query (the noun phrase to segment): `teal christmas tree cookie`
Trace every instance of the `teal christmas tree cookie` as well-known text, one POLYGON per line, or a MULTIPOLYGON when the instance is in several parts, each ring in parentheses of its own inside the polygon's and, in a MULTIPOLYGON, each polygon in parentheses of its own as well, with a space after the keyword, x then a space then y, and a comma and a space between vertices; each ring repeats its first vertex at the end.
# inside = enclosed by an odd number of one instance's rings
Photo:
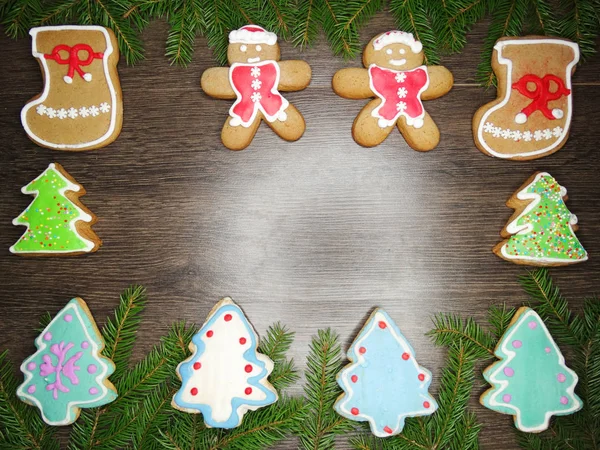
POLYGON ((17 390, 17 396, 23 401, 39 408, 43 419, 47 424, 56 426, 72 424, 77 418, 81 408, 92 408, 112 402, 117 396, 115 388, 107 378, 114 372, 114 366, 111 360, 100 355, 104 346, 104 342, 84 301, 80 298, 74 298, 60 311, 38 337, 35 342, 37 351, 23 362, 20 368, 26 378, 17 390))
POLYGON ((565 265, 586 261, 589 256, 574 233, 577 229, 577 217, 569 211, 565 204, 566 196, 566 189, 559 184, 549 173, 539 172, 530 178, 507 202, 508 206, 515 209, 515 213, 501 233, 505 240, 499 243, 494 249, 494 253, 504 259, 520 264, 543 266, 565 265))
POLYGON ((274 367, 272 360, 257 351, 258 337, 241 309, 229 298, 224 298, 213 308, 203 326, 193 338, 190 344, 192 356, 178 365, 177 373, 182 382, 181 388, 173 397, 172 406, 186 413, 202 413, 205 424, 209 427, 230 429, 240 425, 245 414, 276 402, 278 398, 277 392, 267 379, 274 367))
POLYGON ((11 252, 18 255, 43 256, 76 255, 84 253, 95 252, 101 244, 100 240, 90 227, 96 222, 96 217, 79 202, 78 198, 85 194, 85 189, 72 178, 63 167, 56 163, 52 163, 42 174, 22 189, 22 193, 36 196, 33 201, 18 217, 13 220, 13 225, 25 225, 27 229, 20 239, 10 248, 11 252))
POLYGON ((528 307, 522 307, 516 313, 510 325, 496 347, 495 354, 500 360, 484 370, 484 378, 493 386, 480 397, 481 404, 490 409, 501 413, 514 415, 515 427, 524 432, 541 432, 548 428, 551 416, 572 414, 582 408, 582 401, 574 392, 578 379, 577 374, 566 366, 564 358, 538 314, 528 307))
POLYGON ((435 412, 438 406, 428 391, 432 376, 429 371, 418 365, 415 358, 415 352, 398 327, 383 309, 376 309, 371 315, 348 351, 347 356, 350 362, 338 375, 338 383, 344 392, 335 403, 335 410, 341 415, 353 421, 368 421, 373 434, 379 437, 386 437, 398 434, 402 431, 406 417, 411 417, 429 415, 435 412))

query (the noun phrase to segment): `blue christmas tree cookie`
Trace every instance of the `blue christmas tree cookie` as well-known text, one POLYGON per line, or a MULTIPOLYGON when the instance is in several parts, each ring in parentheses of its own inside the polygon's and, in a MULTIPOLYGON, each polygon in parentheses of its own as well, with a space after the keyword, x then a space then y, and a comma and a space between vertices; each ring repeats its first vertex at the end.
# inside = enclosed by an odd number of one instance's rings
POLYGON ((428 388, 431 382, 431 373, 417 364, 414 351, 395 323, 383 309, 375 309, 349 349, 347 356, 351 363, 338 374, 338 383, 344 392, 337 400, 334 407, 339 414, 354 421, 368 421, 373 434, 379 437, 386 437, 398 434, 402 431, 406 417, 430 415, 437 409, 437 403, 429 393, 428 388))
POLYGON ((218 428, 234 428, 240 425, 246 412, 255 410, 276 402, 278 397, 276 391, 267 379, 273 369, 273 361, 257 351, 258 337, 241 309, 229 298, 224 298, 213 308, 203 326, 192 339, 190 349, 193 353, 191 357, 179 364, 177 373, 182 382, 181 389, 174 395, 172 403, 174 408, 190 413, 202 413, 206 426, 218 428))
POLYGON ((72 423, 78 418, 81 408, 92 408, 112 402, 117 396, 115 388, 107 378, 115 371, 112 361, 100 355, 105 344, 84 301, 80 298, 74 298, 56 315, 35 341, 37 351, 23 362, 20 368, 26 379, 17 389, 17 396, 23 401, 39 408, 43 419, 49 425, 67 425, 72 423))
POLYGON ((480 397, 481 404, 490 409, 505 414, 514 415, 515 426, 521 431, 535 433, 547 430, 552 415, 566 415, 578 411, 583 405, 581 400, 574 392, 578 379, 577 374, 566 366, 564 358, 538 314, 530 308, 522 307, 517 312, 507 330, 496 347, 495 354, 500 360, 484 370, 484 378, 493 386, 480 397))

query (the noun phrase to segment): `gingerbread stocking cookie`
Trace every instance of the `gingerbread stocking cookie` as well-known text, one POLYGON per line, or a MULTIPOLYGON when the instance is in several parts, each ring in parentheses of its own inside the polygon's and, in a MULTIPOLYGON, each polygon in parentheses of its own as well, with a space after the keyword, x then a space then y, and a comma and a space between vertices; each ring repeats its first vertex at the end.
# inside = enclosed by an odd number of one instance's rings
POLYGON ((415 150, 426 151, 436 148, 440 138, 439 131, 434 121, 425 110, 422 101, 437 98, 447 93, 453 85, 453 77, 450 71, 442 66, 423 66, 424 56, 421 43, 415 40, 411 33, 394 30, 379 35, 372 39, 365 49, 363 55, 363 64, 367 69, 357 68, 342 69, 335 74, 332 83, 333 90, 342 97, 352 99, 377 98, 368 103, 355 119, 352 130, 355 141, 364 147, 373 147, 384 141, 396 125, 410 146, 415 150))
POLYGON ((119 57, 117 41, 113 32, 109 29, 99 26, 76 26, 67 25, 34 28, 29 31, 32 37, 32 55, 38 59, 43 72, 44 82, 43 92, 26 104, 21 113, 22 124, 29 138, 41 146, 53 149, 75 151, 88 150, 104 147, 116 139, 121 130, 123 109, 120 86, 116 67, 119 57))
POLYGON ((229 112, 230 117, 226 120, 221 136, 224 145, 231 150, 242 150, 250 144, 262 120, 266 122, 279 136, 288 141, 295 141, 301 137, 305 129, 305 121, 300 112, 281 95, 280 91, 298 91, 307 87, 311 78, 311 68, 306 62, 298 60, 280 61, 280 51, 276 35, 256 25, 248 25, 229 33, 228 59, 230 67, 218 67, 206 69, 201 78, 201 88, 210 96, 222 99, 236 99, 229 112))
POLYGON ((564 39, 533 37, 501 38, 494 47, 492 66, 498 80, 497 99, 481 107, 476 113, 473 119, 473 130, 475 143, 483 153, 500 158, 520 160, 528 160, 540 158, 558 151, 566 143, 571 122, 572 110, 572 97, 571 76, 579 59, 579 49, 577 44, 564 39))

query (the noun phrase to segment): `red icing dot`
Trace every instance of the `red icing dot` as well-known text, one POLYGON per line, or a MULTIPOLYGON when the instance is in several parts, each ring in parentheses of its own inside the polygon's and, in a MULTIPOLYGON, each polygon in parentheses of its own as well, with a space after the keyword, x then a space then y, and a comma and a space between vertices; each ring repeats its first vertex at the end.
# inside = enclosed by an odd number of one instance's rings
POLYGON ((252 393, 252 389, 251 387, 247 387, 245 390, 245 394, 248 395, 250 395, 252 393))
POLYGON ((239 339, 239 343, 242 345, 243 345, 247 342, 246 338, 242 337, 239 339))
POLYGON ((351 414, 356 416, 357 415, 359 414, 359 409, 355 407, 351 409, 351 414))
POLYGON ((392 434, 393 430, 387 426, 385 428, 384 426, 384 431, 389 434, 392 434))
POLYGON ((352 375, 351 377, 351 381, 354 383, 355 383, 359 380, 358 379, 357 375, 352 375))
POLYGON ((194 387, 194 388, 191 389, 191 395, 195 396, 196 394, 197 396, 198 390, 198 389, 194 387))
POLYGON ((425 375, 424 374, 420 374, 419 373, 418 378, 420 381, 424 381, 425 377, 425 375))
POLYGON ((359 353, 362 354, 366 353, 366 348, 364 347, 360 347, 359 349, 359 353))
POLYGON ((404 360, 408 360, 410 357, 411 356, 407 353, 403 353, 402 355, 402 359, 404 360))
POLYGON ((387 326, 387 324, 383 321, 379 321, 379 324, 378 324, 381 329, 385 329, 387 326))
POLYGON ((232 315, 230 314, 226 314, 224 317, 224 319, 226 322, 231 321, 232 317, 232 315))
POLYGON ((429 408, 430 407, 430 403, 426 401, 423 403, 423 405, 425 408, 429 408))
POLYGON ((212 332, 214 331, 210 330, 206 333, 206 336, 210 338, 211 337, 212 337, 214 333, 212 332))
POLYGON ((249 364, 245 366, 244 370, 248 373, 252 372, 253 368, 252 369, 252 365, 249 364))
POLYGON ((201 363, 199 362, 195 362, 193 366, 193 367, 195 370, 199 370, 201 367, 201 363))

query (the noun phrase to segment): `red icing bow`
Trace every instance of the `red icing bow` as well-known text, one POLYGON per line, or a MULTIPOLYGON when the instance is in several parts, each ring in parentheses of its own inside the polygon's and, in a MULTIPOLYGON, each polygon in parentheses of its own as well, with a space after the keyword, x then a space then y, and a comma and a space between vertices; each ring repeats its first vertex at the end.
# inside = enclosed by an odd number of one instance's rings
POLYGON ((524 123, 529 116, 535 111, 539 111, 543 113, 545 117, 551 120, 562 118, 564 112, 558 108, 551 110, 548 106, 548 102, 558 99, 564 95, 569 95, 572 91, 565 87, 563 80, 555 75, 548 74, 541 78, 537 75, 527 74, 511 86, 523 95, 533 100, 529 105, 522 109, 521 114, 518 114, 516 119, 517 123, 524 123), (556 83, 556 89, 553 93, 550 89, 551 82, 556 83), (533 83, 535 86, 533 90, 528 89, 528 83, 533 83))
POLYGON ((81 66, 86 66, 91 64, 94 59, 101 59, 105 55, 101 52, 95 53, 89 44, 77 44, 72 47, 62 44, 54 47, 51 54, 44 54, 45 58, 53 60, 59 64, 69 64, 68 74, 63 78, 66 83, 72 83, 75 70, 85 81, 91 81, 92 77, 92 74, 84 72, 81 68, 81 66), (83 51, 87 52, 87 58, 82 61, 79 57, 79 51, 83 51), (64 59, 61 58, 60 53, 62 51, 68 52, 68 56, 64 59))

